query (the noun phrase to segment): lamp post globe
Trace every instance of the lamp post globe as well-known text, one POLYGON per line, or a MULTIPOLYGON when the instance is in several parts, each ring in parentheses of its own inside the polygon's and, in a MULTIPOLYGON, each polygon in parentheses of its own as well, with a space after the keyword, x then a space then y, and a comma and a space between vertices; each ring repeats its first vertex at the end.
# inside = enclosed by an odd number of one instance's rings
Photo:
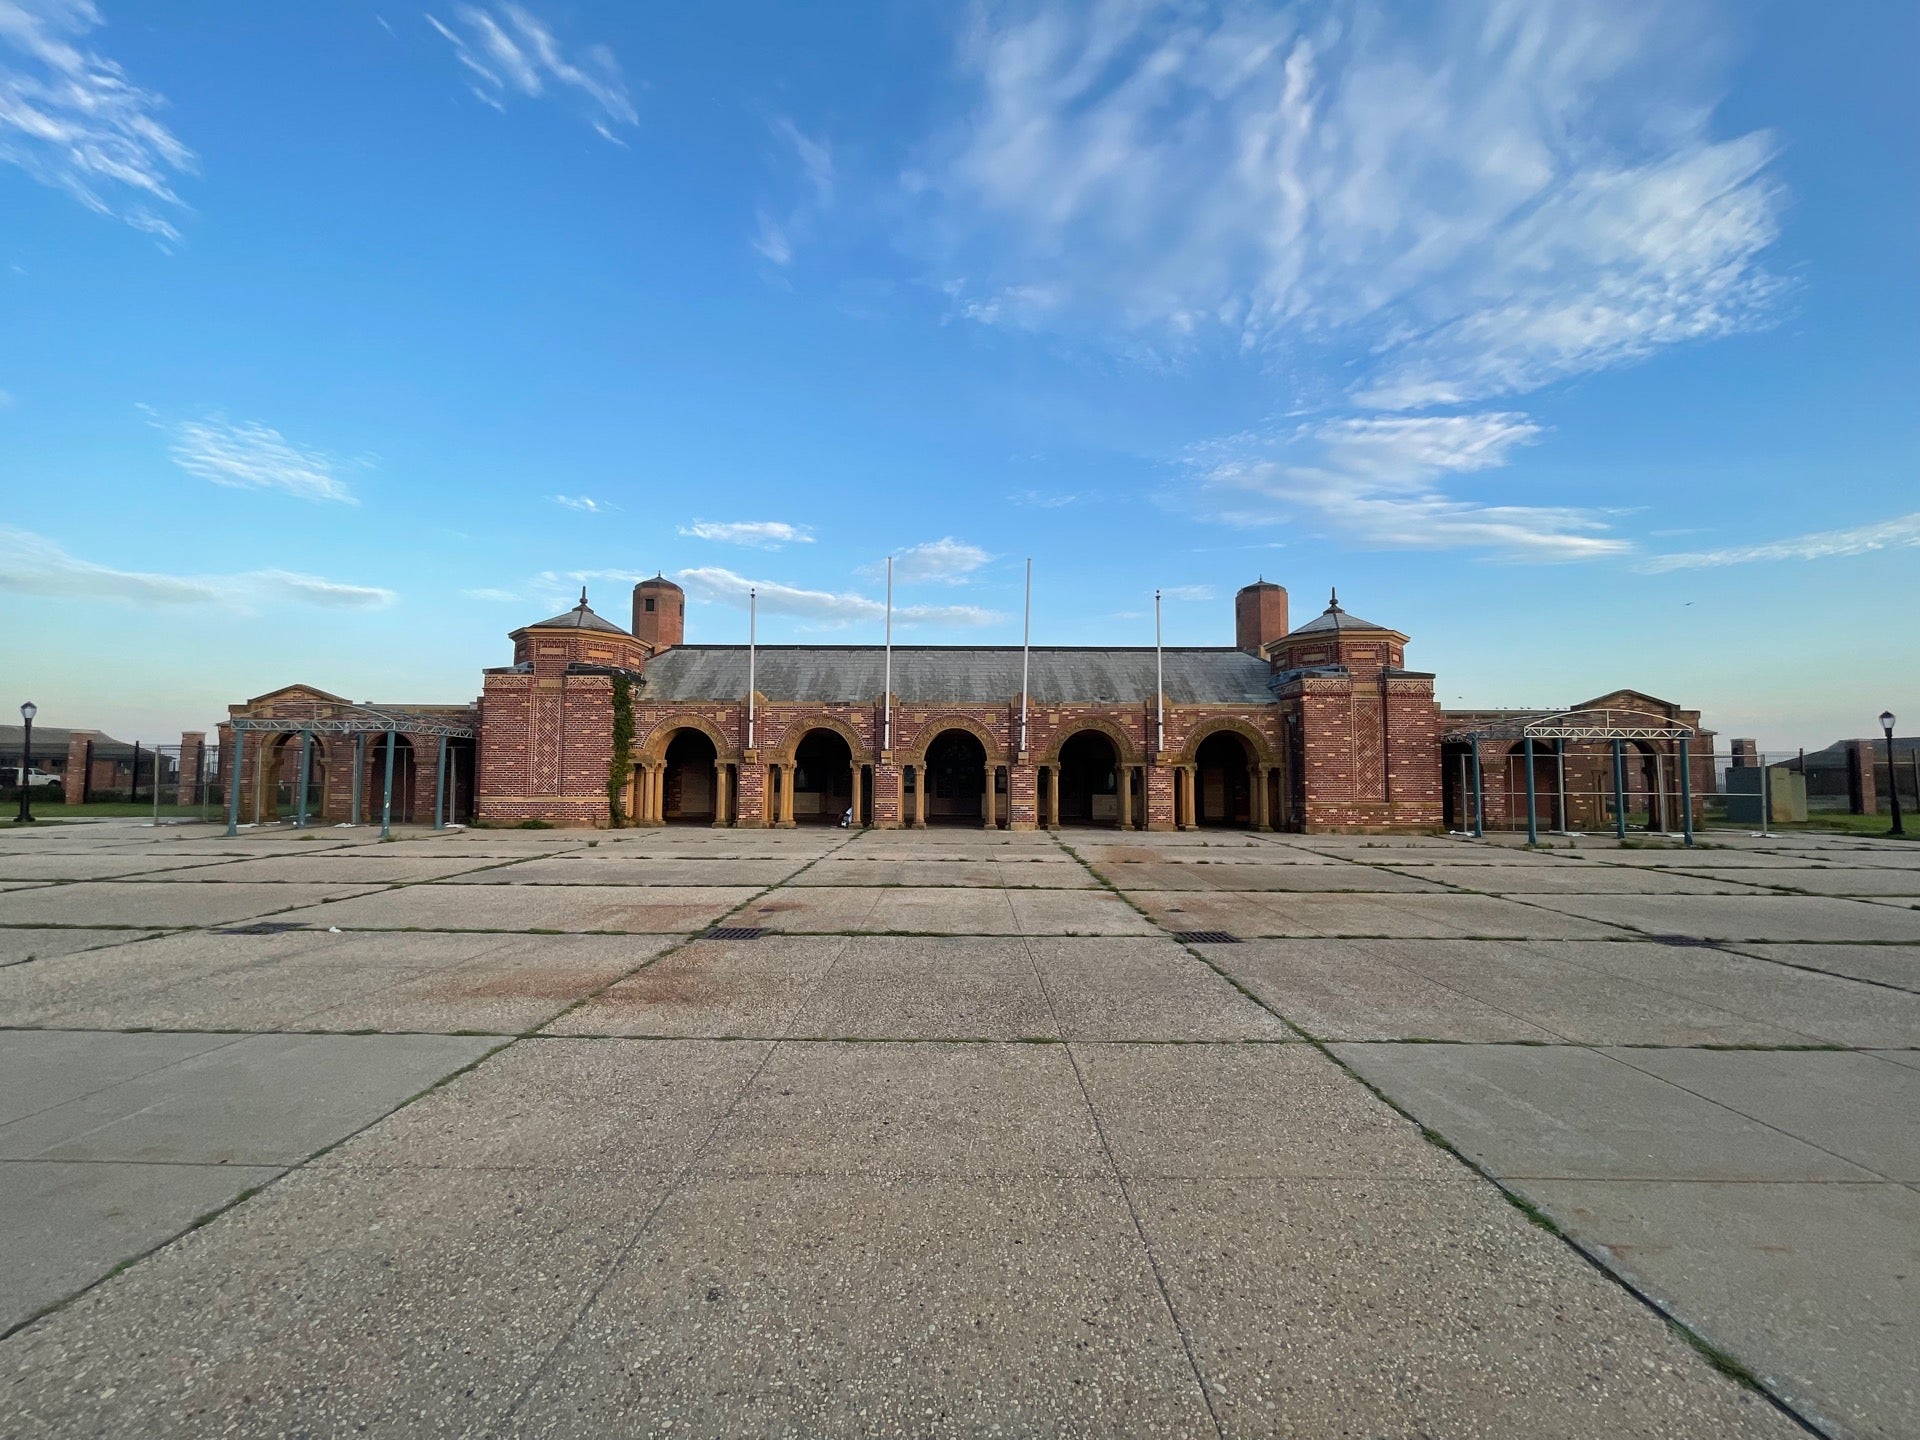
POLYGON ((23 734, 20 759, 18 809, 15 822, 30 822, 34 819, 30 807, 30 780, 32 725, 37 712, 37 706, 29 700, 19 707, 23 723, 23 734))
POLYGON ((1891 822, 1890 835, 1904 836, 1904 829, 1899 790, 1899 778, 1895 762, 1893 742, 1896 716, 1890 710, 1882 712, 1879 718, 1886 741, 1891 822))

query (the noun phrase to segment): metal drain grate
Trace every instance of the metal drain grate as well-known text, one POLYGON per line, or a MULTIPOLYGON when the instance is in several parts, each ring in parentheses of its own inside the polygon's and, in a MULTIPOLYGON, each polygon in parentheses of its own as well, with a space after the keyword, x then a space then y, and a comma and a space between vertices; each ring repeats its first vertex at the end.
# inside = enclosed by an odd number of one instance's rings
POLYGON ((1240 943, 1239 937, 1224 931, 1214 930, 1174 931, 1173 938, 1178 942, 1184 944, 1221 944, 1240 943))
POLYGON ((735 926, 733 927, 713 927, 702 933, 699 938, 709 940, 735 940, 748 941, 761 939, 766 933, 764 927, 750 926, 735 926))
POLYGON ((255 923, 216 930, 214 933, 230 935, 273 935, 309 929, 308 924, 296 922, 257 922, 255 923))

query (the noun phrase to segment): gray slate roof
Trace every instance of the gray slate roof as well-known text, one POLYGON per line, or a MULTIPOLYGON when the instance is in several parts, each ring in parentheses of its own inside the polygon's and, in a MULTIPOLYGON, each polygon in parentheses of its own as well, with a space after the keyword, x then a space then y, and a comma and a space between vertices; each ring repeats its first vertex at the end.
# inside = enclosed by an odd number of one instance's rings
MULTIPOLYGON (((901 702, 1003 704, 1020 693, 1021 652, 1018 647, 895 647, 892 654, 893 689, 901 702)), ((762 646, 758 651, 755 685, 767 700, 818 703, 878 700, 884 688, 885 654, 880 646, 762 646)), ((1151 701, 1154 691, 1154 650, 1038 646, 1030 651, 1029 696, 1034 704, 1085 702, 1139 704, 1151 701)), ((1170 648, 1163 651, 1165 689, 1170 703, 1271 704, 1267 662, 1231 648, 1170 648)), ((646 701, 744 700, 748 684, 748 647, 691 645, 665 650, 646 664, 642 697, 646 701)))
POLYGON ((1321 615, 1288 633, 1295 635, 1328 632, 1379 631, 1387 628, 1362 619, 1349 613, 1339 606, 1336 594, 1327 609, 1321 615))
POLYGON ((523 628, 532 629, 574 628, 614 633, 626 635, 630 633, 620 626, 604 619, 588 607, 583 589, 581 602, 574 608, 559 615, 523 628))

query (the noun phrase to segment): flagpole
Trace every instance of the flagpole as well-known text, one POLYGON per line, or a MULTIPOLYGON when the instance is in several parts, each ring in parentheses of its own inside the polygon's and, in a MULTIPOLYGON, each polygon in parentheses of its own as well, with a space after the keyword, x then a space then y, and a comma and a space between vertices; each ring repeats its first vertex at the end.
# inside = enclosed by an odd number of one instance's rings
POLYGON ((891 752, 891 626, 893 583, 893 558, 889 555, 886 562, 886 598, 885 645, 882 752, 891 752))
POLYGON ((749 683, 746 749, 751 750, 755 748, 755 739, 757 660, 757 588, 750 588, 749 683))
POLYGON ((1031 598, 1032 560, 1029 556, 1026 561, 1025 612, 1023 627, 1021 703, 1018 749, 1023 758, 1028 750, 1029 668, 1029 656, 1031 621, 1031 598))
POLYGON ((1156 754, 1164 751, 1164 686, 1162 653, 1161 592, 1156 588, 1155 597, 1155 644, 1156 678, 1156 754))

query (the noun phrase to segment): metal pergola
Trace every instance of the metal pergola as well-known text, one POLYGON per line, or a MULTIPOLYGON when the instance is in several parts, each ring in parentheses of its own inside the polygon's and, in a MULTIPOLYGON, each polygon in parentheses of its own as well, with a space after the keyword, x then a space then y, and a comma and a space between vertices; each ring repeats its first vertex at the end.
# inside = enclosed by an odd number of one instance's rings
POLYGON ((1538 844, 1535 744, 1541 741, 1553 742, 1556 757, 1560 824, 1566 826, 1565 746, 1567 742, 1610 741, 1616 838, 1626 838, 1625 742, 1631 741, 1677 741, 1683 841, 1690 848, 1694 843, 1689 746, 1696 732, 1690 727, 1638 712, 1597 709, 1560 712, 1531 717, 1515 717, 1485 726, 1448 732, 1443 741, 1471 746, 1474 811, 1472 833, 1476 839, 1484 837, 1484 788, 1480 746, 1483 741, 1521 741, 1524 745, 1528 844, 1538 844))
POLYGON ((232 778, 229 789, 227 835, 238 835, 245 738, 248 732, 301 735, 300 777, 297 792, 295 827, 306 828, 312 744, 314 734, 352 736, 355 741, 351 825, 361 824, 367 736, 385 736, 384 774, 380 824, 382 839, 390 836, 396 737, 403 734, 438 738, 434 830, 445 830, 448 744, 453 739, 474 739, 474 727, 426 713, 387 710, 368 705, 345 702, 317 706, 315 714, 265 717, 237 717, 228 722, 234 736, 232 778))

